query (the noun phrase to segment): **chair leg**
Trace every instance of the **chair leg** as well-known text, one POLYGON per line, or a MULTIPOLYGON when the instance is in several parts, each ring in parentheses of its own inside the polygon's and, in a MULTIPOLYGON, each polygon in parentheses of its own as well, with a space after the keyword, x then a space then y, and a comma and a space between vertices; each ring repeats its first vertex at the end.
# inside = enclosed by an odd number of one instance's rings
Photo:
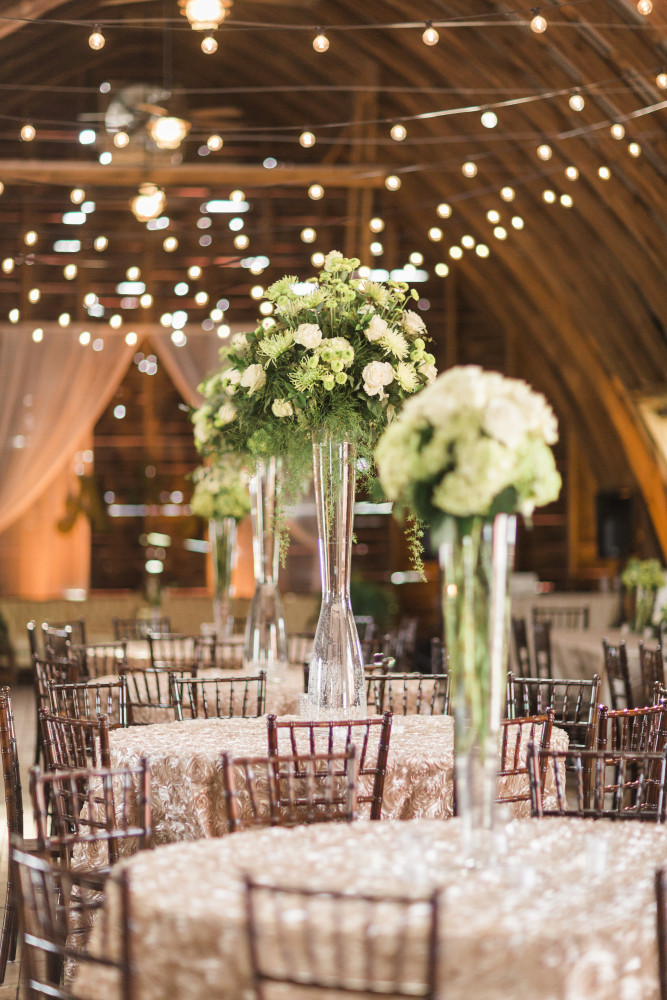
POLYGON ((4 983, 8 961, 14 961, 16 955, 18 935, 18 915, 15 889, 13 881, 10 876, 7 885, 7 892, 5 904, 3 922, 0 940, 0 984, 4 983))

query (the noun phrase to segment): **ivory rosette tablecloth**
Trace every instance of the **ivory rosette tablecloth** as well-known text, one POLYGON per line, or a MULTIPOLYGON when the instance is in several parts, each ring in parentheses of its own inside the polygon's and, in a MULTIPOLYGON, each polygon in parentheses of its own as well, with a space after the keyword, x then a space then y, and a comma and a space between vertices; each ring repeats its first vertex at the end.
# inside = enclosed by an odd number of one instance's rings
MULTIPOLYGON (((316 888, 424 896, 435 886, 444 892, 437 962, 443 999, 464 1000, 659 1000, 654 894, 654 869, 667 863, 667 840, 664 829, 645 823, 554 819, 512 821, 495 834, 491 864, 468 868, 461 850, 460 820, 446 822, 325 824, 291 829, 270 828, 233 834, 226 838, 171 845, 137 855, 129 860, 131 910, 136 1000, 202 1000, 243 1000, 252 996, 242 880, 243 872, 280 884, 316 888)), ((75 991, 90 1000, 117 1000, 114 973, 96 972, 94 980, 82 978, 75 991)), ((106 906, 117 906, 112 882, 106 906)), ((344 934, 356 934, 353 920, 342 928, 344 934)), ((298 911, 294 916, 294 935, 301 931, 298 911)), ((388 934, 386 926, 378 925, 376 935, 388 934)))

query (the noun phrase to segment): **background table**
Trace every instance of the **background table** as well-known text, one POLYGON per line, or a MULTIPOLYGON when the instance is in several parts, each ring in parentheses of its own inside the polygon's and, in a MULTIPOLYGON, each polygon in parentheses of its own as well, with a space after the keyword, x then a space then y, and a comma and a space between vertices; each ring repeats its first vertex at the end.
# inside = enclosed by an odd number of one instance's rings
MULTIPOLYGON (((601 678, 600 702, 610 706, 609 686, 604 663, 603 639, 607 638, 611 645, 617 645, 625 640, 628 657, 628 665, 632 690, 638 705, 644 704, 639 659, 639 635, 618 629, 599 630, 595 629, 581 630, 551 629, 552 670, 554 678, 591 679, 596 672, 601 678)), ((655 646, 655 640, 647 640, 650 646, 655 646)))
MULTIPOLYGON (((156 843, 220 836, 226 832, 220 754, 224 751, 234 756, 266 755, 268 751, 267 719, 193 720, 118 729, 110 733, 112 765, 117 766, 135 762, 141 757, 148 758, 152 773, 154 832, 156 843)), ((394 718, 385 780, 383 817, 394 819, 435 818, 443 819, 453 815, 454 724, 452 717, 407 716, 394 718)), ((551 745, 557 749, 567 749, 567 734, 555 728, 551 745)), ((503 780, 505 790, 525 788, 527 779, 523 777, 503 780)), ((523 802, 511 805, 514 815, 530 815, 529 803, 523 802)), ((365 791, 370 791, 370 778, 363 776, 361 781, 365 791)), ((370 743, 379 737, 379 725, 370 743)), ((360 808, 361 816, 369 808, 366 804, 360 808)))
MULTIPOLYGON (((135 856, 129 862, 134 963, 137 977, 137 1000, 202 1000, 242 1000, 250 986, 241 873, 283 884, 352 891, 424 895, 434 886, 444 890, 438 958, 442 998, 457 1000, 658 1000, 658 982, 653 878, 656 867, 667 864, 666 831, 649 823, 547 819, 516 821, 506 826, 496 842, 496 862, 488 867, 467 868, 460 847, 460 821, 442 822, 326 824, 288 830, 275 828, 234 834, 224 839, 167 846, 135 856)), ((95 971, 94 980, 83 979, 77 988, 89 999, 115 1000, 113 975, 95 971)), ((112 886, 107 906, 116 905, 112 886)))

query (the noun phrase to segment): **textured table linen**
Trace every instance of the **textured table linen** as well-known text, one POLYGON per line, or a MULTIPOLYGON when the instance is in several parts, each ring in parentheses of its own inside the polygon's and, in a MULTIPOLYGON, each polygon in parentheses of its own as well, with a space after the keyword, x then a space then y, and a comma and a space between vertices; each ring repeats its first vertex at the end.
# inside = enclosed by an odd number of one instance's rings
MULTIPOLYGON (((656 866, 667 864, 667 831, 651 824, 568 819, 518 820, 507 824, 495 838, 490 864, 469 868, 461 851, 459 820, 447 822, 324 824, 287 830, 275 828, 237 833, 223 839, 165 846, 129 859, 136 1000, 250 1000, 249 960, 241 878, 243 872, 280 884, 349 891, 425 895, 433 886, 444 890, 438 953, 439 979, 444 1000, 659 1000, 653 879, 656 866)), ((90 980, 83 970, 75 991, 92 1000, 116 1000, 114 973, 98 972, 90 980)), ((112 883, 107 903, 113 914, 116 901, 112 883)), ((355 934, 352 921, 343 933, 355 934)))
MULTIPOLYGON (((219 836, 226 832, 221 769, 221 752, 235 756, 267 755, 268 750, 267 719, 261 719, 195 720, 117 729, 110 734, 112 765, 117 766, 135 763, 140 756, 148 758, 152 773, 154 835, 157 844, 219 836)), ((384 788, 383 818, 396 819, 432 818, 443 819, 453 815, 454 723, 451 717, 406 716, 394 718, 384 788)), ((505 794, 526 789, 526 776, 502 779, 501 787, 505 794)), ((567 734, 555 728, 551 742, 555 749, 567 749, 567 734)), ((530 815, 529 803, 522 802, 511 805, 513 815, 530 815)), ((380 726, 371 735, 368 754, 375 754, 380 726)), ((361 776, 360 785, 364 792, 371 792, 371 776, 361 776)), ((290 752, 287 735, 280 736, 280 752, 290 752)), ((367 816, 369 807, 366 803, 360 807, 361 817, 367 816)))

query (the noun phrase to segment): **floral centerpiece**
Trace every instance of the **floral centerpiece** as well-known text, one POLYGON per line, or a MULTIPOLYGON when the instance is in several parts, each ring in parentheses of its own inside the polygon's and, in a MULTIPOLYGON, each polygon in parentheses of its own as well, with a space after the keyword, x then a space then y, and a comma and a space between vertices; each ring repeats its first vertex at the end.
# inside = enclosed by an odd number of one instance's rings
POLYGON ((665 585, 666 581, 665 571, 657 559, 640 560, 636 558, 630 558, 621 576, 621 581, 623 585, 629 592, 634 594, 634 605, 633 628, 634 632, 642 632, 652 624, 655 601, 659 589, 665 585))
POLYGON ((557 421, 546 399, 523 382, 471 365, 447 370, 406 405, 381 438, 376 450, 379 478, 388 498, 410 508, 433 529, 443 571, 443 614, 456 711, 456 773, 457 807, 471 828, 491 825, 496 792, 497 748, 507 647, 506 638, 508 617, 507 578, 512 565, 517 512, 529 518, 535 507, 557 499, 561 484, 551 447, 557 440, 557 421))
POLYGON ((308 711, 351 714, 367 711, 363 664, 349 593, 355 477, 358 457, 366 457, 365 468, 371 471, 374 443, 406 401, 435 378, 434 356, 426 349, 426 329, 422 318, 407 305, 418 296, 403 283, 391 281, 382 284, 358 275, 359 261, 334 250, 326 255, 321 273, 302 283, 289 274, 270 286, 264 295, 273 306, 273 315, 260 321, 253 331, 235 336, 221 352, 222 368, 200 387, 206 402, 194 415, 195 433, 204 454, 217 451, 221 437, 239 451, 265 461, 270 456, 283 456, 293 494, 299 491, 310 467, 313 473, 318 520, 322 604, 309 667, 308 711))
POLYGON ((377 438, 406 399, 435 378, 434 356, 426 350, 426 327, 420 316, 406 305, 418 295, 404 283, 389 281, 383 284, 354 275, 361 262, 335 251, 327 254, 321 274, 302 283, 294 276, 284 276, 264 293, 274 309, 273 316, 262 320, 252 332, 234 335, 220 353, 222 368, 199 386, 205 402, 193 415, 196 442, 204 455, 219 452, 221 439, 236 450, 258 456, 280 455, 303 469, 310 463, 312 432, 328 432, 353 442, 358 450, 369 453, 377 438))
POLYGON ((250 513, 250 500, 247 474, 238 456, 227 454, 218 463, 199 466, 191 475, 195 485, 190 504, 192 513, 206 519, 208 523, 214 592, 213 608, 216 632, 221 638, 233 631, 233 619, 231 613, 231 602, 233 595, 232 574, 236 559, 236 545, 237 523, 250 513))

